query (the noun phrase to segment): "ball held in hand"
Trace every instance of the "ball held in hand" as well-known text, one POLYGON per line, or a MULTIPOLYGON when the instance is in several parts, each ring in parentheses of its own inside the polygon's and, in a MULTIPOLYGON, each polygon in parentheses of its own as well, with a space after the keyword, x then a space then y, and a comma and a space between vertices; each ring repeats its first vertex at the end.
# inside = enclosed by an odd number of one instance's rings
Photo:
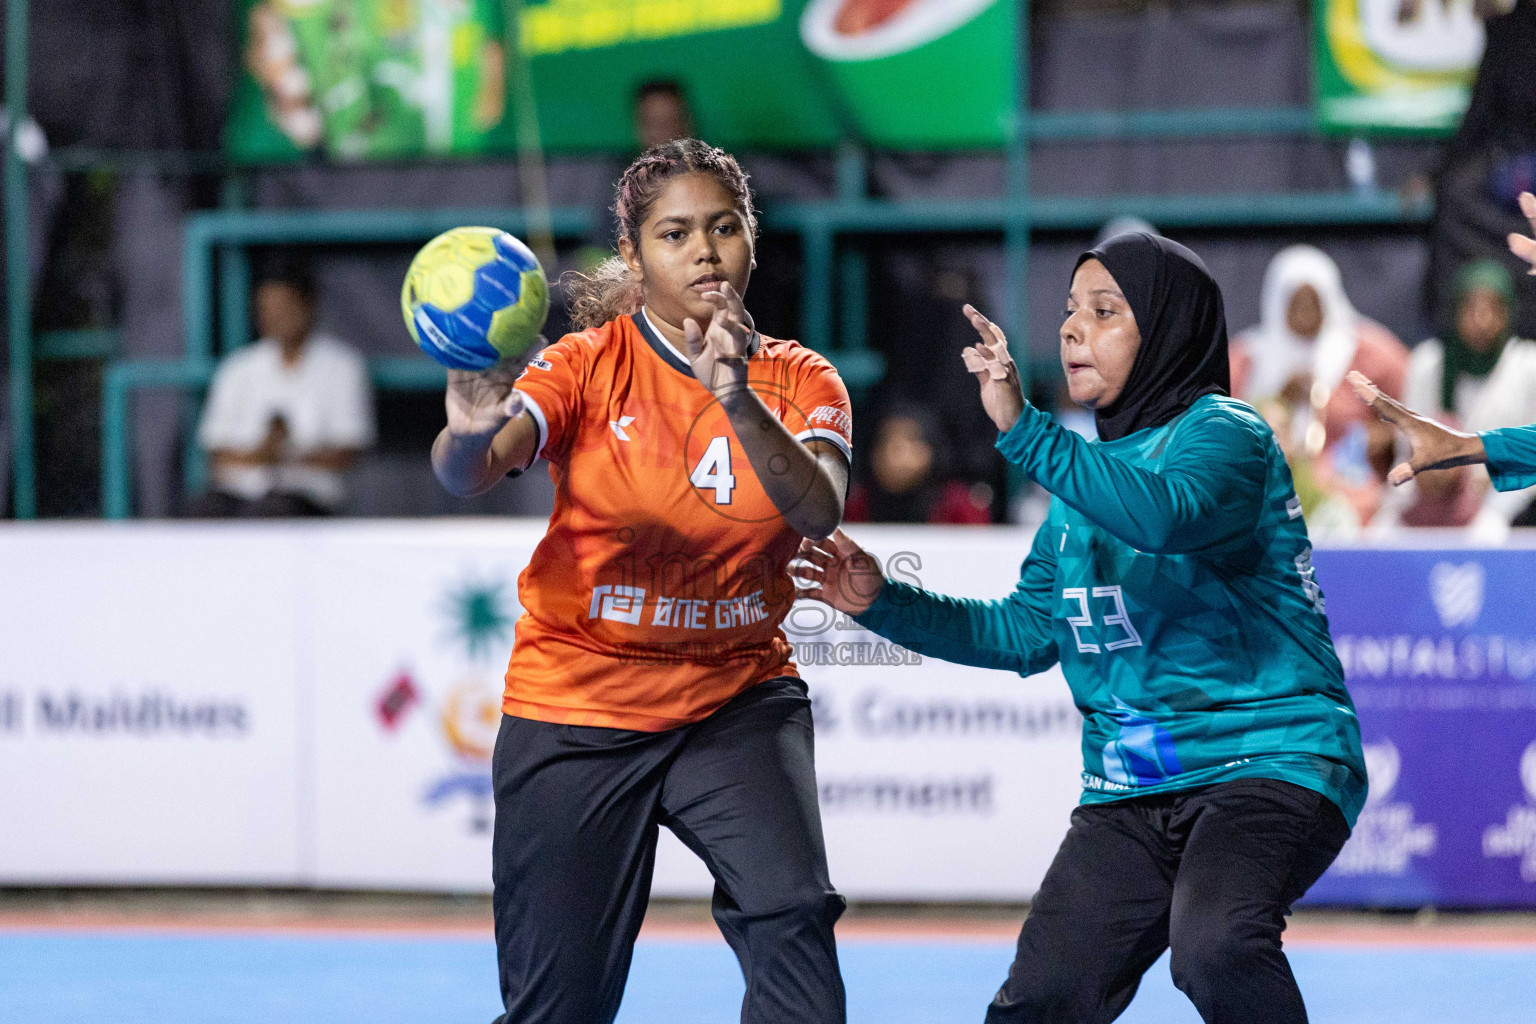
POLYGON ((548 283, 539 261, 527 245, 507 232, 487 227, 459 227, 446 232, 429 241, 413 259, 402 287, 402 310, 412 339, 431 358, 449 368, 474 371, 488 369, 502 359, 522 356, 536 343, 549 311, 548 283))

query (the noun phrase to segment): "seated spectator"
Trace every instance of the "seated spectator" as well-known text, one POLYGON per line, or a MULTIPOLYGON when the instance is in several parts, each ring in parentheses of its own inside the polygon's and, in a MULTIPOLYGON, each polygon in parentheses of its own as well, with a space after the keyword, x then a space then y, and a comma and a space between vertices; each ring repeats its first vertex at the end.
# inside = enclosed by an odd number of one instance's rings
MULTIPOLYGON (((1456 282, 1454 314, 1442 337, 1428 339, 1415 348, 1411 357, 1404 402, 1444 424, 1475 432, 1536 422, 1536 343, 1513 337, 1510 331, 1518 310, 1513 278, 1501 262, 1479 261, 1464 267, 1456 282)), ((1491 540, 1517 519, 1519 525, 1536 525, 1532 491, 1493 492, 1485 470, 1478 467, 1432 472, 1398 490, 1396 502, 1403 525, 1469 526, 1485 515, 1489 520, 1478 525, 1478 533, 1491 540)))
POLYGON ((346 344, 314 330, 315 296, 310 278, 295 267, 265 276, 254 293, 254 312, 260 340, 225 357, 214 376, 197 437, 211 459, 212 489, 189 504, 188 514, 195 517, 271 517, 333 515, 344 502, 343 473, 375 439, 375 429, 367 367, 362 356, 346 344))
POLYGON ((1336 263, 1315 247, 1299 245, 1280 251, 1266 270, 1261 301, 1262 322, 1240 333, 1231 346, 1233 395, 1256 405, 1277 399, 1290 407, 1291 443, 1316 461, 1318 479, 1348 496, 1363 524, 1372 518, 1381 499, 1381 486, 1390 463, 1391 437, 1341 386, 1346 373, 1354 369, 1371 376, 1370 366, 1383 391, 1397 398, 1403 393, 1409 352, 1389 330, 1357 312, 1346 294, 1336 263))
POLYGON ((934 524, 983 524, 991 522, 992 489, 986 484, 968 485, 960 480, 944 479, 943 467, 953 464, 937 420, 930 411, 915 405, 898 405, 877 423, 869 456, 868 479, 855 485, 846 505, 845 519, 855 522, 927 523, 934 524))

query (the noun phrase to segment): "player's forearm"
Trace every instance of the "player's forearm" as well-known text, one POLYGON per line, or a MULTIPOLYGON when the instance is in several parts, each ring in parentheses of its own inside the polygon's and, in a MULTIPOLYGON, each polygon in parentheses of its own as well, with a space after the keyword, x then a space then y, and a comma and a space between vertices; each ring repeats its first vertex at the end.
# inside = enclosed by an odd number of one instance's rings
POLYGON ((758 395, 748 388, 722 397, 721 401, 738 439, 765 491, 787 523, 801 535, 816 540, 829 536, 842 522, 844 497, 827 471, 808 448, 797 440, 777 417, 771 413, 758 395))
POLYGON ((993 601, 950 597, 887 579, 876 601, 854 620, 869 630, 913 652, 957 664, 1014 671, 1024 676, 1044 669, 1056 661, 1053 638, 1039 624, 1049 624, 1049 615, 1031 615, 1022 596, 993 601))
POLYGON ((1171 457, 1162 472, 1139 467, 1057 425, 1042 411, 1027 406, 1014 429, 1000 437, 997 448, 1044 488, 1116 538, 1141 551, 1159 554, 1195 553, 1224 546, 1251 532, 1262 501, 1263 476, 1254 467, 1263 465, 1239 457, 1242 436, 1233 431, 1204 432, 1181 442, 1186 450, 1201 454, 1181 461, 1171 457), (1192 471, 1183 462, 1195 463, 1192 471))
POLYGON ((431 454, 432 467, 437 478, 446 490, 458 497, 470 497, 483 493, 491 488, 499 478, 493 473, 492 452, 496 432, 465 434, 455 434, 445 427, 435 440, 431 454))
POLYGON ((445 488, 458 497, 472 497, 488 490, 510 473, 527 468, 537 456, 536 448, 540 441, 539 429, 530 415, 523 411, 494 431, 456 433, 447 426, 441 431, 433 445, 432 460, 434 472, 445 488))

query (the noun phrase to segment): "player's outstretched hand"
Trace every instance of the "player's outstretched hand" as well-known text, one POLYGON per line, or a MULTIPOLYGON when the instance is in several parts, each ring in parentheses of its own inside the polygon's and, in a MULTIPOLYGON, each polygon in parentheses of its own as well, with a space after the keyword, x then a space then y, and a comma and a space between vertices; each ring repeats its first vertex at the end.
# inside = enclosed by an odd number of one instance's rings
POLYGON ((794 561, 790 564, 790 575, 796 579, 795 597, 818 600, 848 615, 857 615, 868 609, 883 589, 885 580, 878 561, 855 543, 839 528, 830 536, 817 541, 803 539, 794 561))
POLYGON ((706 292, 702 297, 716 307, 709 322, 703 326, 691 318, 686 318, 683 325, 690 363, 697 379, 717 397, 746 386, 748 361, 755 332, 752 318, 746 311, 741 297, 729 282, 722 281, 718 290, 706 292))
POLYGON ((1012 428, 1025 406, 1018 369, 1008 349, 1006 339, 1001 329, 969 304, 962 308, 964 313, 980 336, 980 343, 962 350, 962 356, 966 367, 977 379, 984 409, 1000 431, 1006 432, 1012 428))
POLYGON ((494 436, 511 419, 524 410, 522 396, 513 390, 513 384, 523 369, 522 360, 504 363, 483 371, 448 370, 448 379, 445 399, 448 429, 451 434, 461 436, 494 436))
POLYGON ((1380 391, 1370 380, 1357 370, 1348 375, 1349 382, 1358 397, 1372 408, 1381 419, 1393 425, 1408 441, 1410 448, 1409 461, 1394 466, 1387 477, 1393 485, 1401 485, 1423 471, 1453 468, 1488 461, 1480 437, 1451 429, 1414 412, 1380 391))
POLYGON ((1508 236, 1508 247, 1514 254, 1532 265, 1529 274, 1536 275, 1536 196, 1529 192, 1525 192, 1520 195, 1519 200, 1522 213, 1530 222, 1532 235, 1528 236, 1512 233, 1508 236))

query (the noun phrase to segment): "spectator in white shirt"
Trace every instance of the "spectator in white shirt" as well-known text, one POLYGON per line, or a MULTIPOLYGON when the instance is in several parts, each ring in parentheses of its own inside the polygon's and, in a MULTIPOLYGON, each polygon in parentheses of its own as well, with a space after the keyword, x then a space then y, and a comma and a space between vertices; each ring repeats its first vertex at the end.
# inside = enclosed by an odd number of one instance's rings
POLYGON ((345 499, 343 473, 376 438, 366 361, 348 345, 314 330, 315 297, 311 280, 300 269, 289 268, 266 276, 254 292, 254 312, 260 340, 227 356, 215 372, 197 438, 211 458, 212 488, 192 502, 188 510, 193 517, 276 517, 336 514, 345 499))

